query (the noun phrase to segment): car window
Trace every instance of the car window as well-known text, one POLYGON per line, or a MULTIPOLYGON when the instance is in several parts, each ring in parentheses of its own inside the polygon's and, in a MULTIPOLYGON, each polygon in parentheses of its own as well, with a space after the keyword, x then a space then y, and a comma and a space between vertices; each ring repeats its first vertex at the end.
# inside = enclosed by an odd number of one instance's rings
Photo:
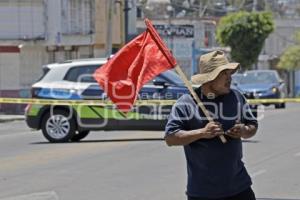
POLYGON ((278 83, 278 78, 275 73, 271 72, 252 72, 250 73, 245 73, 245 74, 241 80, 240 78, 240 83, 243 84, 253 84, 262 83, 267 84, 274 83, 278 83))
POLYGON ((240 84, 241 80, 243 77, 243 75, 241 74, 235 74, 231 76, 233 77, 232 78, 233 82, 234 82, 238 84, 240 84))
POLYGON ((178 85, 184 85, 184 83, 177 73, 171 70, 169 70, 162 73, 162 75, 171 83, 178 85))
POLYGON ((154 81, 161 82, 167 82, 169 81, 164 78, 165 77, 158 76, 156 76, 156 77, 147 83, 145 84, 148 85, 154 85, 154 81))
POLYGON ((171 85, 184 85, 183 81, 180 78, 174 71, 170 70, 166 71, 157 76, 146 84, 147 85, 153 85, 154 80, 159 82, 162 81, 169 83, 171 85))
POLYGON ((94 73, 96 69, 100 67, 99 65, 92 65, 88 66, 80 66, 74 67, 70 69, 69 70, 66 75, 64 79, 65 80, 66 80, 74 82, 96 82, 96 81, 93 77, 93 73, 94 73))

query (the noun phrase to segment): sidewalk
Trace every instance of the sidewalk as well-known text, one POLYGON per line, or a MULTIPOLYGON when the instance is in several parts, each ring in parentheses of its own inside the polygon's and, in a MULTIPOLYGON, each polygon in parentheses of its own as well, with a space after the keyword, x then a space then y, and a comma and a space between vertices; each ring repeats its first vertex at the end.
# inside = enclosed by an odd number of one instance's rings
POLYGON ((25 116, 23 115, 8 115, 0 114, 0 123, 13 121, 18 120, 24 120, 25 118, 25 116))

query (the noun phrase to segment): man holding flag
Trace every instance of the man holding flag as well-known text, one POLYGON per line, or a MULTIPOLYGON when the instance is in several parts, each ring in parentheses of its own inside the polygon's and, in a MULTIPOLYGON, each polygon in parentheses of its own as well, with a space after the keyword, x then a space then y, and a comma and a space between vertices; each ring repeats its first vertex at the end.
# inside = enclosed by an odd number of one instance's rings
POLYGON ((242 161, 242 143, 241 138, 250 138, 256 133, 257 127, 257 121, 252 114, 248 104, 245 99, 238 91, 230 89, 231 81, 231 75, 238 69, 239 63, 229 63, 222 51, 215 51, 201 56, 199 66, 200 74, 192 76, 192 81, 196 84, 202 85, 196 91, 198 96, 213 117, 215 121, 209 121, 202 111, 198 107, 192 96, 187 94, 182 96, 173 107, 166 128, 166 133, 165 140, 168 145, 183 145, 187 163, 188 180, 186 192, 189 200, 254 200, 255 196, 251 188, 251 179, 246 170, 242 161), (223 144, 216 137, 224 134, 224 130, 226 133, 227 144, 223 144))
POLYGON ((202 73, 193 77, 193 82, 204 85, 195 91, 177 64, 175 59, 159 36, 150 21, 145 19, 147 30, 126 45, 104 65, 95 71, 94 77, 110 99, 123 114, 131 110, 139 92, 143 85, 164 71, 175 68, 192 95, 183 95, 173 107, 166 128, 166 141, 168 145, 184 145, 185 153, 187 159, 188 177, 187 195, 189 200, 208 199, 217 199, 221 198, 251 200, 256 199, 251 189, 251 180, 244 167, 242 160, 241 137, 248 138, 255 134, 257 127, 257 122, 251 113, 244 98, 236 91, 230 91, 230 76, 238 67, 238 63, 229 63, 222 52, 214 52, 200 60, 200 69, 202 73), (207 109, 212 113, 212 108, 204 105, 201 101, 212 103, 221 103, 216 107, 223 108, 224 113, 217 113, 223 117, 213 119, 207 109), (215 98, 209 100, 208 95, 213 93, 215 98), (244 113, 241 117, 237 117, 240 112, 244 113), (224 130, 228 132, 225 140, 224 130))

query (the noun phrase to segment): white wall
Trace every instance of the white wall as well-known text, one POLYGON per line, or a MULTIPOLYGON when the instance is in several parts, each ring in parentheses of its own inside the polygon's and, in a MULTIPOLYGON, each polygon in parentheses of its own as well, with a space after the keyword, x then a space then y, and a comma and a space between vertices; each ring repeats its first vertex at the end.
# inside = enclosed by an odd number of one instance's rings
POLYGON ((41 46, 29 47, 24 46, 19 53, 0 53, 0 90, 12 90, 29 89, 32 84, 42 75, 42 65, 48 63, 48 56, 45 48, 41 46))
POLYGON ((25 46, 21 49, 20 58, 20 66, 19 70, 20 74, 20 84, 19 88, 22 89, 28 89, 42 74, 42 65, 48 63, 48 56, 46 51, 44 47, 42 46, 25 46))
POLYGON ((20 64, 20 60, 19 53, 0 53, 0 90, 18 90, 20 87, 20 72, 19 68, 20 64))
POLYGON ((59 44, 61 39, 59 35, 59 33, 61 33, 61 12, 60 1, 62 0, 49 0, 51 1, 47 1, 47 19, 48 17, 47 24, 47 41, 46 41, 49 45, 53 44, 51 45, 59 44))
POLYGON ((89 45, 93 43, 93 38, 91 34, 83 33, 73 33, 70 29, 70 32, 66 31, 67 29, 63 28, 71 25, 65 23, 71 23, 71 20, 67 21, 63 21, 62 13, 62 9, 61 2, 67 2, 67 0, 50 0, 48 1, 47 2, 47 11, 48 15, 47 28, 47 38, 46 45, 55 46, 63 46, 68 45, 66 46, 75 45, 75 46, 82 45, 89 45))
POLYGON ((20 39, 24 40, 45 38, 45 14, 44 5, 42 0, 24 0, 20 1, 14 0, 8 1, 0 1, 0 38, 5 39, 20 39))
POLYGON ((276 19, 275 24, 275 28, 274 32, 270 34, 268 38, 266 39, 264 49, 265 53, 271 56, 273 55, 280 56, 287 47, 291 45, 295 44, 293 38, 295 31, 299 30, 300 26, 300 20, 298 19, 276 19))

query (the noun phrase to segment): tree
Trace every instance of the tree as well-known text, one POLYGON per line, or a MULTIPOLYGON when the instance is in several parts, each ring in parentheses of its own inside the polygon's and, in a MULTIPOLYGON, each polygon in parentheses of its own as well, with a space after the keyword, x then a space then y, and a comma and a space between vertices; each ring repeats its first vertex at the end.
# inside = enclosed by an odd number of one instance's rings
POLYGON ((280 69, 285 69, 290 71, 291 70, 300 69, 300 31, 297 31, 295 35, 295 41, 296 41, 295 45, 288 47, 280 58, 280 60, 277 66, 280 69))
POLYGON ((231 46, 231 58, 235 61, 240 63, 243 68, 247 69, 251 68, 252 65, 257 62, 260 53, 263 47, 265 40, 268 36, 274 29, 274 23, 272 18, 272 14, 268 12, 253 12, 251 13, 243 11, 241 12, 233 13, 228 15, 221 18, 219 24, 217 28, 217 40, 222 46, 231 46))

